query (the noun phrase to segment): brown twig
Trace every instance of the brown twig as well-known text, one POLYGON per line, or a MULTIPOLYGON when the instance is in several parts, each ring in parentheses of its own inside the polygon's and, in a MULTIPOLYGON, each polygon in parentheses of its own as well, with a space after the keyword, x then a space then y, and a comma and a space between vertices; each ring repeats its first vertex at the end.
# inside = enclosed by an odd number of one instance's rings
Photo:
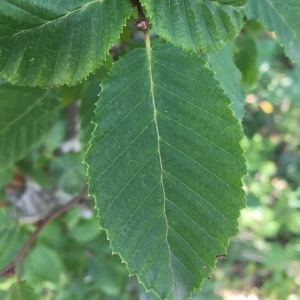
POLYGON ((138 18, 146 18, 144 13, 143 10, 142 6, 139 0, 137 0, 136 3, 138 14, 138 18))
POLYGON ((85 198, 87 191, 87 185, 85 185, 85 187, 70 201, 66 204, 55 211, 43 220, 39 222, 39 223, 36 229, 28 238, 25 243, 10 263, 3 268, 0 272, 0 278, 3 277, 8 277, 12 274, 13 274, 16 266, 22 259, 27 250, 29 249, 34 242, 38 235, 45 226, 50 222, 68 210, 73 206, 79 202, 81 200, 85 198))
POLYGON ((136 3, 138 14, 138 18, 135 22, 135 26, 137 30, 142 31, 144 32, 148 30, 148 28, 149 24, 147 19, 143 11, 142 5, 141 4, 139 0, 137 0, 136 3))

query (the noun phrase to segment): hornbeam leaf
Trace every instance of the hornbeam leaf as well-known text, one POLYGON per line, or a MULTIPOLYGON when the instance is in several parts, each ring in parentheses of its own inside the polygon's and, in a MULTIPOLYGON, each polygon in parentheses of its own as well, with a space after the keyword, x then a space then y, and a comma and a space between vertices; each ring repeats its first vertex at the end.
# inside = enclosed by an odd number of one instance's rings
POLYGON ((244 115, 244 111, 243 107, 246 96, 244 89, 240 86, 241 74, 234 63, 233 58, 233 52, 234 44, 230 44, 223 48, 219 51, 214 53, 208 53, 207 58, 210 68, 216 73, 216 77, 222 84, 226 94, 233 102, 230 107, 234 111, 234 115, 239 119, 242 120, 244 115))
POLYGON ((2 0, 0 4, 0 76, 11 82, 21 85, 48 87, 64 84, 74 85, 86 78, 89 73, 93 72, 98 68, 108 52, 109 46, 118 38, 126 19, 131 14, 131 6, 129 1, 106 0, 94 0, 86 1, 82 0, 66 1, 61 0, 55 1, 46 0, 42 1, 29 0, 25 1, 19 0, 2 0))
POLYGON ((203 59, 172 45, 165 44, 146 49, 136 49, 118 61, 114 66, 108 78, 104 81, 93 121, 96 125, 90 147, 86 155, 85 161, 88 166, 89 184, 89 193, 94 196, 99 213, 101 226, 106 229, 113 251, 119 253, 129 270, 130 274, 136 274, 147 289, 153 289, 162 299, 175 300, 188 299, 195 288, 200 288, 203 281, 212 271, 218 255, 226 253, 229 238, 237 234, 237 220, 240 210, 245 204, 241 178, 245 173, 245 163, 239 143, 243 136, 240 124, 228 107, 230 101, 213 77, 213 73, 207 68, 203 59))
POLYGON ((250 0, 246 7, 246 11, 248 18, 252 18, 261 20, 265 27, 270 31, 275 31, 280 44, 284 46, 286 54, 292 61, 299 64, 300 62, 300 11, 299 0, 287 0, 283 1, 273 0, 250 0))
POLYGON ((196 52, 203 50, 204 52, 217 51, 234 39, 240 31, 243 24, 244 6, 248 0, 195 0, 191 1, 183 0, 172 1, 160 0, 141 0, 147 7, 147 11, 150 15, 154 30, 162 37, 168 41, 187 49, 190 49, 196 52))
POLYGON ((12 85, 8 83, 0 83, 0 168, 4 168, 16 161, 24 157, 29 151, 39 140, 54 124, 58 117, 59 102, 56 90, 43 90, 39 88, 20 87, 12 85))

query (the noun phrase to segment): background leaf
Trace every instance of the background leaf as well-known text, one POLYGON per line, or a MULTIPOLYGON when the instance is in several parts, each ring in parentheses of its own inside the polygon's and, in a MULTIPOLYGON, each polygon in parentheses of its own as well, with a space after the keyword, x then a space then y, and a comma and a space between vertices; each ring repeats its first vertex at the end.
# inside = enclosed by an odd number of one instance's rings
POLYGON ((8 292, 3 290, 0 290, 0 295, 1 299, 7 299, 8 297, 8 292))
POLYGON ((109 57, 97 72, 97 73, 89 77, 88 81, 86 83, 87 86, 83 93, 80 108, 80 118, 81 132, 80 130, 81 139, 84 144, 88 144, 89 139, 90 141, 91 134, 94 128, 94 124, 91 123, 92 118, 96 107, 95 104, 98 99, 99 94, 101 89, 100 87, 100 83, 108 73, 112 66, 112 59, 109 57))
POLYGON ((63 271, 63 267, 59 256, 57 252, 56 252, 50 248, 43 245, 40 245, 31 250, 26 262, 24 279, 31 281, 29 282, 49 281, 57 284, 60 280, 60 276, 63 271))
POLYGON ((8 166, 12 163, 24 157, 29 151, 39 140, 53 125, 56 121, 58 117, 59 102, 56 90, 43 90, 39 88, 18 87, 7 83, 0 83, 0 164, 0 168, 4 168, 8 166))
POLYGON ((77 84, 98 68, 108 52, 108 48, 119 36, 126 18, 130 16, 131 6, 129 1, 94 0, 86 1, 81 0, 71 1, 40 1, 30 0, 26 1, 13 0, 0 2, 0 76, 11 82, 21 85, 48 87, 64 84, 72 85, 77 84))
POLYGON ((243 7, 249 0, 218 0, 214 1, 208 0, 197 0, 192 1, 180 0, 176 1, 154 0, 142 0, 141 2, 147 5, 147 13, 149 13, 154 30, 162 37, 171 42, 186 49, 190 49, 196 52, 203 50, 204 52, 217 51, 235 38, 241 29, 243 22, 244 11, 243 7))
POLYGON ((7 169, 0 169, 0 199, 1 199, 5 197, 5 187, 10 181, 13 176, 13 168, 9 168, 7 169))
POLYGON ((262 24, 258 21, 254 20, 250 20, 245 22, 243 30, 241 34, 237 37, 235 45, 236 45, 234 55, 234 61, 237 67, 238 67, 242 74, 241 82, 243 87, 249 91, 254 86, 257 81, 258 77, 258 60, 257 40, 263 28, 262 24))
POLYGON ((91 259, 90 259, 88 264, 89 272, 97 286, 103 290, 106 294, 111 295, 116 295, 120 294, 120 292, 123 286, 127 276, 128 276, 126 271, 119 261, 118 262, 111 260, 100 260, 97 256, 91 259))
POLYGON ((233 54, 234 44, 230 44, 223 48, 219 52, 213 53, 208 53, 207 58, 210 68, 216 73, 216 77, 222 84, 226 94, 233 102, 230 107, 234 111, 234 115, 239 119, 242 120, 244 115, 244 107, 243 109, 246 94, 242 87, 240 86, 241 74, 234 63, 233 58, 233 54))
POLYGON ((89 242, 97 237, 100 233, 99 228, 99 223, 98 221, 95 217, 94 219, 82 220, 76 227, 71 229, 69 233, 70 237, 80 244, 84 244, 89 242))
POLYGON ((246 10, 248 18, 253 18, 261 20, 265 27, 270 31, 275 31, 278 38, 279 43, 284 46, 287 56, 294 62, 300 64, 300 8, 298 0, 287 0, 283 1, 271 0, 250 0, 246 7, 246 10))
POLYGON ((17 253, 21 247, 24 242, 25 242, 26 236, 21 230, 17 221, 11 219, 8 215, 11 212, 6 208, 1 206, 0 215, 0 269, 4 267, 17 253))
POLYGON ((38 299, 34 291, 33 287, 28 284, 29 283, 21 282, 15 282, 11 287, 7 297, 7 300, 36 300, 38 299))
POLYGON ((50 170, 53 177, 57 179, 59 188, 66 192, 71 194, 75 194, 79 192, 83 187, 86 181, 85 168, 82 162, 82 153, 72 153, 70 154, 62 154, 56 157, 51 161, 50 166, 50 170))
POLYGON ((230 101, 219 86, 211 71, 206 68, 204 60, 171 45, 154 46, 153 51, 141 49, 134 50, 115 64, 108 79, 104 82, 94 119, 96 126, 90 148, 85 159, 88 165, 89 185, 89 193, 95 197, 100 216, 101 224, 107 231, 113 251, 119 253, 127 265, 131 274, 136 274, 148 289, 152 288, 163 299, 187 299, 195 288, 199 288, 214 266, 217 255, 226 253, 229 238, 237 234, 237 219, 240 210, 245 204, 244 193, 242 189, 241 178, 245 172, 245 164, 239 142, 243 135, 239 123, 228 107, 230 101))

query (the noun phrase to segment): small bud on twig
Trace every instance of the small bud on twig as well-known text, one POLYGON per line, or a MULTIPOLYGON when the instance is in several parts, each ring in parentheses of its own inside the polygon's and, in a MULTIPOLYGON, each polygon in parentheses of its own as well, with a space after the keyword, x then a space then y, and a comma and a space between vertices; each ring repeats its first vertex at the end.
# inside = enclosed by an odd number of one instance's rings
POLYGON ((145 18, 140 18, 135 21, 135 26, 137 30, 143 31, 148 29, 148 20, 145 18))

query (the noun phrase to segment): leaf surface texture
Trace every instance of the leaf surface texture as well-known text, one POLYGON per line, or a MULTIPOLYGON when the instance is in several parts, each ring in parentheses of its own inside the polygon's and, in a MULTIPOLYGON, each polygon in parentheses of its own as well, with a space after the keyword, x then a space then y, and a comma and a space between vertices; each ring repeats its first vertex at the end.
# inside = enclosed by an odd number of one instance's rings
POLYGON ((241 29, 243 22, 244 10, 243 6, 247 3, 247 0, 218 0, 214 1, 208 0, 141 0, 146 6, 152 22, 154 30, 162 37, 171 42, 186 49, 190 49, 196 52, 203 50, 204 52, 217 51, 235 38, 241 29))
POLYGON ((131 14, 131 6, 129 1, 108 0, 95 0, 85 1, 81 0, 67 1, 61 0, 57 1, 13 0, 2 0, 0 4, 0 76, 11 82, 21 85, 48 87, 64 84, 73 85, 77 84, 98 68, 107 55, 109 47, 119 36, 126 19, 131 14))
POLYGON ((239 212, 245 204, 244 193, 242 189, 241 177, 245 174, 245 163, 239 143, 243 135, 238 121, 228 107, 230 101, 213 77, 213 73, 207 68, 203 59, 174 46, 166 44, 152 48, 154 50, 136 49, 117 62, 110 73, 108 79, 104 82, 93 120, 96 125, 90 147, 85 159, 88 165, 89 185, 89 192, 95 197, 102 227, 106 229, 114 252, 118 253, 127 264, 130 274, 137 274, 140 280, 148 289, 152 289, 163 299, 187 299, 195 288, 199 288, 204 280, 211 272, 218 255, 226 253, 229 238, 236 235, 239 212))

